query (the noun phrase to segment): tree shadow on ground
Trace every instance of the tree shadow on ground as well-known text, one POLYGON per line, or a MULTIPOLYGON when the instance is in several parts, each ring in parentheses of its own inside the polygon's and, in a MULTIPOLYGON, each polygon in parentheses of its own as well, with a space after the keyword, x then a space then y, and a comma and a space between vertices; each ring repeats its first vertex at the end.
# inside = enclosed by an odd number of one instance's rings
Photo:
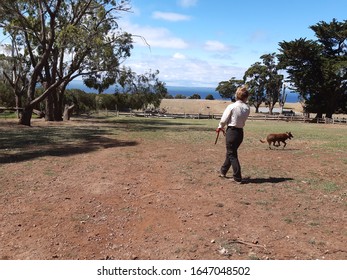
MULTIPOLYGON (((116 128, 120 130, 129 131, 144 131, 173 130, 173 129, 177 132, 190 130, 192 126, 192 120, 188 119, 186 121, 179 119, 173 119, 165 120, 167 119, 144 118, 128 118, 116 119, 94 118, 95 117, 85 119, 81 118, 73 120, 74 122, 79 123, 79 122, 83 123, 87 122, 95 125, 100 124, 104 128, 116 128)), ((194 130, 202 131, 206 131, 211 130, 207 127, 201 123, 194 122, 194 130)))
POLYGON ((61 157, 92 152, 101 149, 129 146, 134 146, 138 144, 138 141, 115 140, 115 134, 108 130, 97 128, 54 127, 47 127, 43 128, 39 127, 37 128, 29 128, 9 130, 1 134, 0 139, 0 164, 12 163, 26 161, 45 156, 56 156, 61 157))
POLYGON ((50 147, 43 147, 41 148, 37 147, 29 151, 29 150, 20 151, 14 154, 8 154, 0 153, 0 164, 13 163, 32 160, 33 159, 46 156, 51 156, 62 157, 85 153, 89 153, 103 148, 109 148, 129 146, 134 146, 138 144, 136 141, 121 141, 113 139, 105 138, 100 137, 99 139, 94 139, 94 141, 87 141, 83 143, 79 144, 53 145, 48 146, 50 147))

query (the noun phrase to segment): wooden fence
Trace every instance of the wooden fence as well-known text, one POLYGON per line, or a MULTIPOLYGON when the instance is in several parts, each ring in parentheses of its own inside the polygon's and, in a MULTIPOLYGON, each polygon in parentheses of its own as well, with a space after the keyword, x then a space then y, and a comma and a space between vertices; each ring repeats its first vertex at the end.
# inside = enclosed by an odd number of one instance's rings
POLYGON ((253 115, 248 118, 251 120, 255 120, 276 121, 297 122, 317 123, 322 124, 347 124, 347 118, 310 118, 302 115, 302 116, 297 115, 293 116, 275 115, 268 115, 264 114, 266 115, 253 115))
MULTIPOLYGON (((222 115, 220 114, 186 114, 188 113, 180 114, 169 114, 171 113, 159 114, 151 113, 140 111, 122 112, 114 110, 99 110, 101 111, 91 112, 87 116, 98 116, 102 117, 106 116, 115 117, 121 116, 138 117, 166 118, 177 119, 214 119, 219 120, 222 115)), ((254 115, 250 115, 248 119, 255 121, 274 121, 297 122, 311 123, 326 124, 342 124, 347 125, 347 118, 309 118, 303 115, 294 115, 288 116, 279 114, 275 115, 263 114, 258 114, 254 115)))
MULTIPOLYGON (((258 114, 254 115, 250 115, 248 119, 256 121, 258 120, 263 121, 274 121, 297 122, 312 123, 325 124, 343 124, 347 125, 347 118, 310 118, 303 115, 294 115, 288 116, 279 114, 275 115, 263 114, 258 114)), ((118 112, 117 116, 121 115, 139 117, 146 117, 169 118, 173 118, 177 119, 181 118, 190 119, 220 119, 222 115, 220 114, 168 114, 170 113, 162 114, 151 114, 143 112, 128 112, 126 113, 122 112, 118 112)), ((113 113, 109 111, 103 114, 109 115, 113 113)))

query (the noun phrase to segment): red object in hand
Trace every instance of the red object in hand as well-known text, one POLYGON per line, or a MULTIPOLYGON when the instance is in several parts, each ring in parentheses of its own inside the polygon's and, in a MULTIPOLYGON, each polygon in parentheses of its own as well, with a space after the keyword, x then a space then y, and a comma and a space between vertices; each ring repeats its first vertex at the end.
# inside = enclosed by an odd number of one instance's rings
POLYGON ((217 143, 219 136, 220 131, 224 132, 223 133, 224 136, 225 134, 225 132, 223 128, 218 128, 216 129, 217 137, 216 135, 215 145, 217 143))
POLYGON ((225 130, 222 128, 217 128, 216 131, 216 133, 219 133, 221 130, 223 133, 224 136, 225 134, 225 130))

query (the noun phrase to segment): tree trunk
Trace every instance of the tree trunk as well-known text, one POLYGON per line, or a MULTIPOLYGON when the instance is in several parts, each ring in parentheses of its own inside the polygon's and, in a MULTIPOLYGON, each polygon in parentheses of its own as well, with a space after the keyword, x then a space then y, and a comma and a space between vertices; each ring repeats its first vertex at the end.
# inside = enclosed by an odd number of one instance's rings
POLYGON ((71 114, 75 105, 74 104, 70 106, 66 105, 65 104, 63 120, 66 121, 70 120, 71 114))
POLYGON ((317 112, 316 117, 315 115, 315 119, 322 118, 323 117, 323 113, 321 112, 317 112))
POLYGON ((284 114, 283 113, 284 106, 282 105, 280 105, 280 114, 284 114))
POLYGON ((17 107, 16 111, 17 117, 19 120, 21 116, 21 109, 20 109, 22 106, 22 100, 20 95, 16 94, 15 95, 15 99, 16 109, 17 107))
POLYGON ((329 111, 326 112, 326 118, 332 118, 333 116, 333 112, 329 110, 329 111))
POLYGON ((255 113, 259 113, 259 109, 260 105, 254 106, 255 108, 255 113))
POLYGON ((41 111, 33 109, 33 113, 37 115, 39 119, 40 118, 44 118, 45 117, 45 113, 41 111))
POLYGON ((52 94, 54 102, 54 120, 57 121, 63 121, 63 112, 62 103, 62 99, 57 91, 53 92, 52 94))
POLYGON ((27 106, 29 107, 25 107, 23 110, 18 123, 22 125, 30 126, 31 124, 31 120, 33 109, 31 106, 27 106))
POLYGON ((331 96, 331 97, 328 102, 326 110, 326 118, 332 118, 333 113, 335 112, 336 107, 336 103, 335 99, 336 100, 335 96, 331 96))
POLYGON ((52 94, 49 94, 46 98, 46 103, 45 116, 45 120, 48 121, 54 121, 54 107, 52 94))

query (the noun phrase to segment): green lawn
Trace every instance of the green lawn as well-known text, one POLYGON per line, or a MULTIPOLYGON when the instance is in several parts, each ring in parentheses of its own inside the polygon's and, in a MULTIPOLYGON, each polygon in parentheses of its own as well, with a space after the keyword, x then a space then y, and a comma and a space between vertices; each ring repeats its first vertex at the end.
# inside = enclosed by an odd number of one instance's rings
MULTIPOLYGON (((27 146, 54 145, 63 145, 77 143, 83 143, 92 140, 96 140, 102 136, 104 137, 115 138, 119 137, 124 138, 129 137, 133 139, 141 138, 156 139, 169 139, 186 143, 203 142, 209 143, 214 141, 215 134, 214 131, 218 124, 218 120, 176 119, 142 118, 121 117, 113 118, 81 119, 66 123, 52 123, 48 126, 37 126, 34 122, 31 128, 14 125, 10 130, 0 123, 0 147, 8 149, 21 149, 27 146), (91 121, 92 125, 85 125, 84 121, 88 122, 91 121)), ((245 141, 253 142, 265 138, 268 133, 282 133, 290 130, 295 138, 289 141, 300 141, 305 145, 309 145, 318 149, 328 149, 334 151, 347 151, 347 125, 331 125, 289 122, 275 121, 248 121, 245 128, 245 141)))

